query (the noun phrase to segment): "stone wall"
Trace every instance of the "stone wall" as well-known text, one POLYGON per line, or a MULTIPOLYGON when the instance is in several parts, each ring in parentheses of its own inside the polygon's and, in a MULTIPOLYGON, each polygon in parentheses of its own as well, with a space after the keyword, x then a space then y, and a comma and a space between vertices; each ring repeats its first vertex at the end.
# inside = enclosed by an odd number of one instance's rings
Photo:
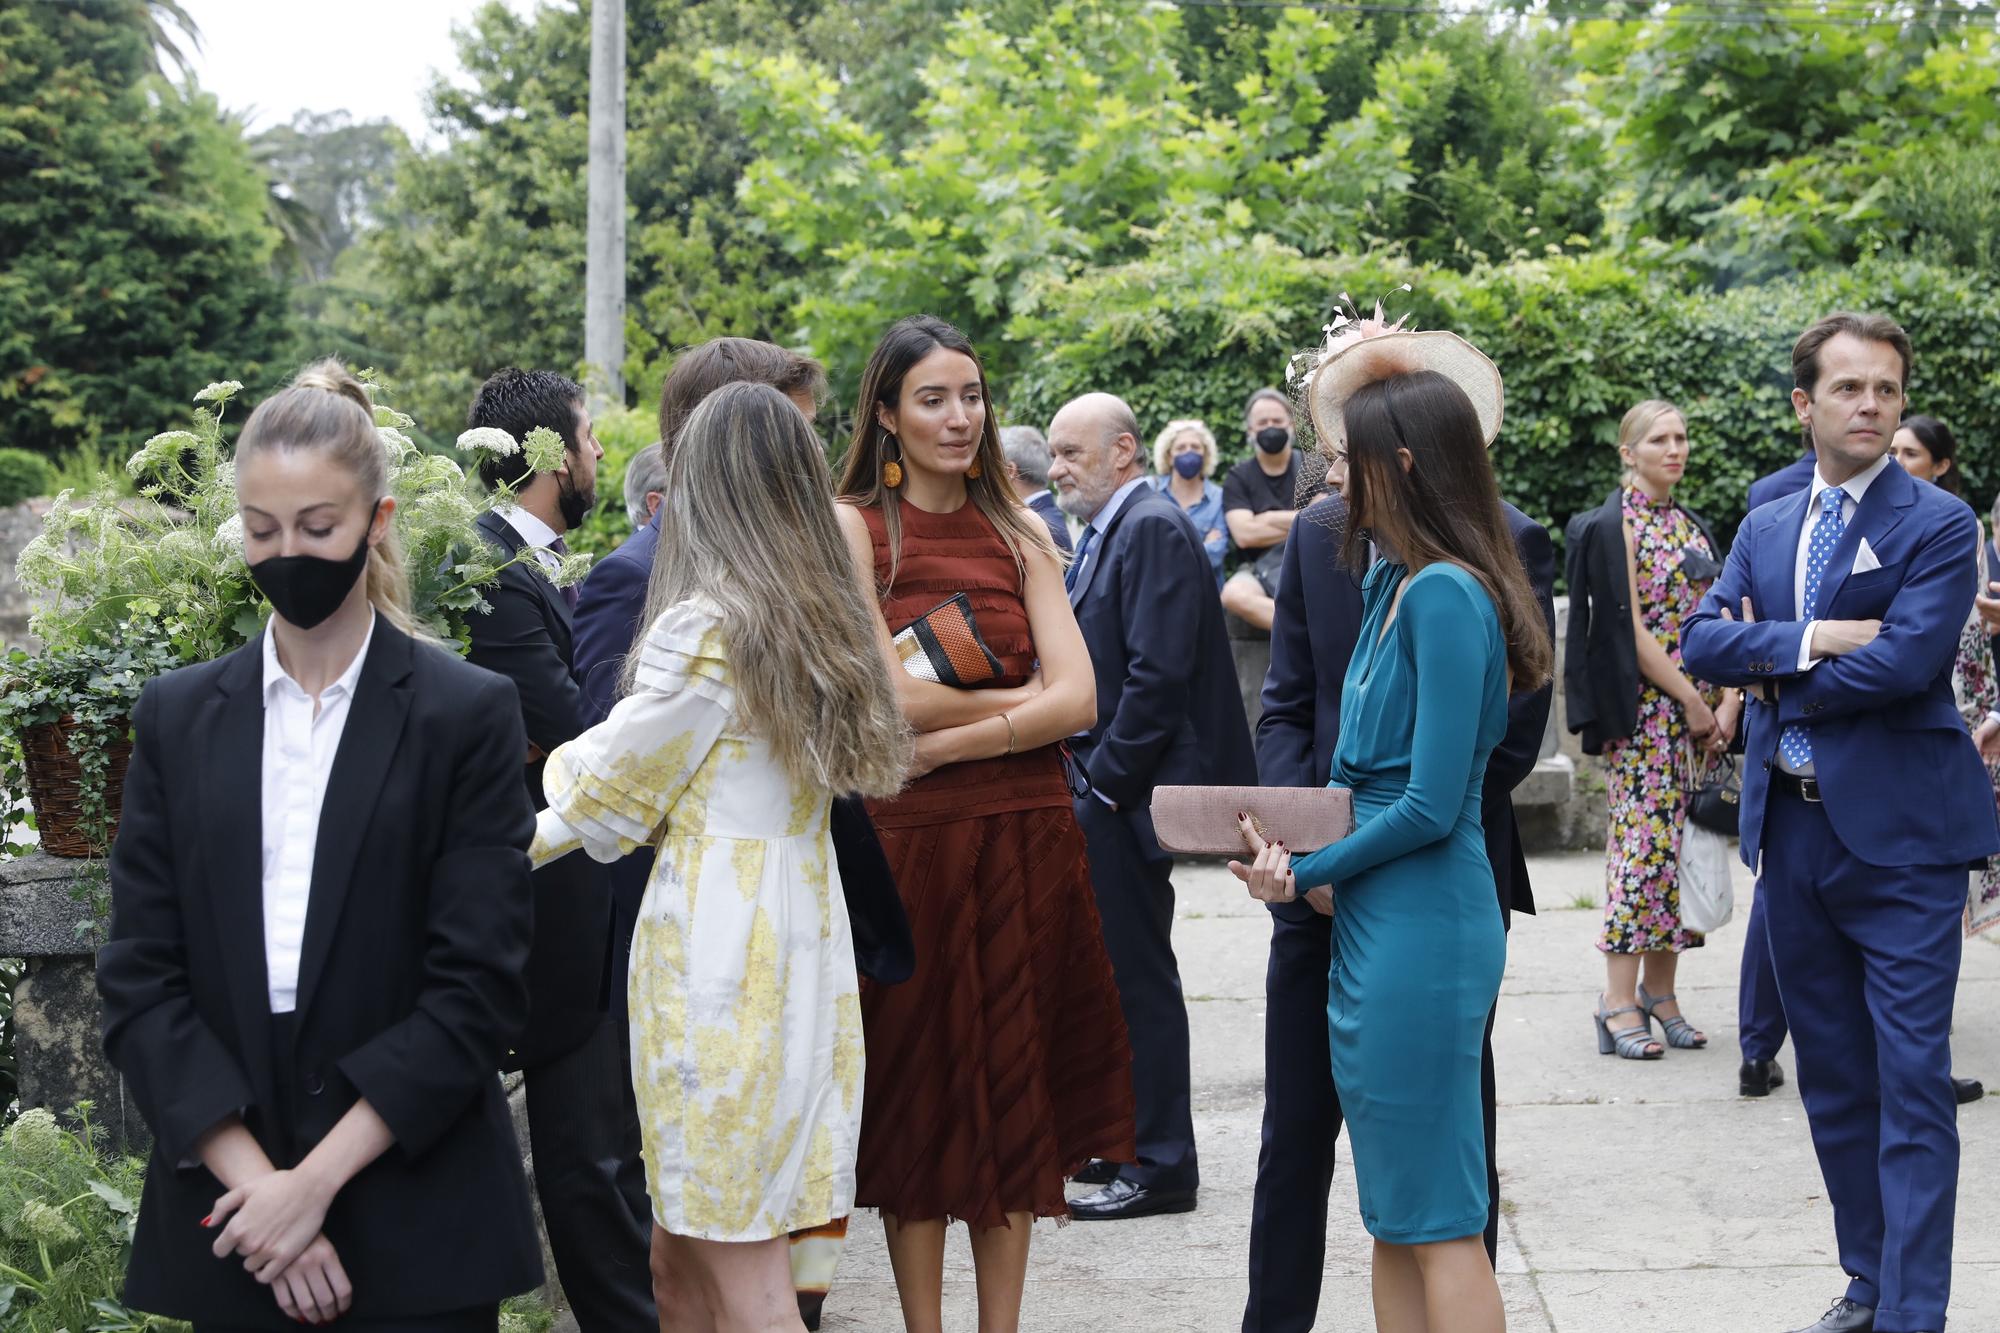
POLYGON ((41 531, 41 515, 46 511, 47 501, 31 501, 6 509, 0 509, 0 650, 17 646, 33 650, 36 646, 28 632, 28 618, 32 606, 15 578, 15 563, 23 547, 41 531))

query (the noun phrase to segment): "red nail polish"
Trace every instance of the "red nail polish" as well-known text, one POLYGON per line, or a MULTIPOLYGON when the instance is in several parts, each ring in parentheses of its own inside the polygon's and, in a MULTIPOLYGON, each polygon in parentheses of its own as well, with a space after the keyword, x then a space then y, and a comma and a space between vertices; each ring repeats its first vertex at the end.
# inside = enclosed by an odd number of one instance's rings
POLYGON ((205 1228, 211 1227, 213 1224, 212 1214, 202 1218, 199 1225, 205 1228))

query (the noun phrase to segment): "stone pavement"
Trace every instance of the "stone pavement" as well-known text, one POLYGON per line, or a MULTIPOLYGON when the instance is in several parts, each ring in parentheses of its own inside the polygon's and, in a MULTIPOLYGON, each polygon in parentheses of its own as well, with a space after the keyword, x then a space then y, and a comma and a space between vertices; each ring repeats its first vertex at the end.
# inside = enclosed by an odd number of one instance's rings
MULTIPOLYGON (((1792 1083, 1761 1102, 1736 1096, 1735 989, 1749 882, 1739 871, 1737 920, 1684 960, 1679 987, 1688 1014, 1710 1034, 1710 1047, 1643 1064, 1598 1056, 1588 1015, 1604 976, 1595 940, 1603 870, 1598 855, 1539 858, 1531 866, 1542 916, 1516 919, 1496 1031, 1503 1208, 1500 1277, 1514 1333, 1774 1333, 1810 1322, 1845 1285, 1832 1255, 1832 1222, 1792 1083)), ((1029 1333, 1123 1333, 1124 1329, 1222 1333, 1239 1328, 1262 1099, 1263 978, 1269 924, 1224 869, 1183 866, 1175 936, 1192 1017, 1195 1109, 1204 1183, 1197 1213, 1121 1223, 1037 1225, 1022 1328, 1029 1333)), ((1996 1333, 2000 1317, 2000 1097, 1961 1108, 1963 1151, 1951 1326, 1955 1333, 1996 1333)), ((1348 1156, 1343 1151, 1334 1190, 1319 1329, 1342 1333, 1373 1330, 1367 1275, 1369 1242, 1358 1220, 1348 1156)), ((830 1333, 902 1328, 878 1220, 858 1215, 822 1327, 830 1333)), ((1958 1070, 2000 1086, 2000 937, 1967 941, 1955 1054, 1958 1070)), ((959 1226, 947 1254, 946 1329, 971 1333, 977 1326, 970 1253, 959 1226)))

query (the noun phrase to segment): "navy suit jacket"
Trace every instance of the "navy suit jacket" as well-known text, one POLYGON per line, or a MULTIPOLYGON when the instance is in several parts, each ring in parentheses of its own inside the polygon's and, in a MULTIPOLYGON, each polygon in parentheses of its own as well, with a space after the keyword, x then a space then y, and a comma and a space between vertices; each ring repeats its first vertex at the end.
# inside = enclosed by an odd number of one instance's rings
POLYGON ((619 682, 626 658, 638 635, 659 536, 659 514, 613 551, 594 563, 581 589, 574 615, 575 654, 574 667, 584 695, 587 722, 593 725, 607 716, 619 697, 619 682))
POLYGON ((1050 493, 1045 490, 1036 495, 1033 503, 1027 506, 1040 516, 1049 528, 1053 539, 1060 550, 1070 552, 1073 548, 1064 515, 1050 493))
POLYGON ((1988 778, 1956 706, 1950 681, 1959 637, 1972 608, 1979 529, 1975 515, 1958 497, 1913 479, 1893 460, 1870 486, 1829 561, 1819 596, 1827 619, 1880 619, 1878 638, 1853 654, 1821 660, 1804 674, 1796 671, 1806 617, 1795 604, 1797 550, 1810 497, 1803 491, 1756 509, 1746 520, 1722 573, 1683 630, 1683 663, 1692 676, 1729 687, 1775 682, 1776 703, 1747 703, 1741 827, 1743 861, 1757 868, 1771 771, 1781 730, 1794 722, 1810 727, 1818 782, 1830 822, 1845 849, 1866 864, 1889 867, 1967 864, 2000 851, 2000 831, 1988 778), (1723 620, 1721 609, 1737 610, 1748 595, 1758 623, 1723 620), (1863 539, 1879 561, 1879 569, 1851 572, 1863 539))
POLYGON ((1073 746, 1095 789, 1127 811, 1144 811, 1157 785, 1255 785, 1256 765, 1212 569, 1198 533, 1177 503, 1143 484, 1132 492, 1091 551, 1069 596, 1091 657, 1097 683, 1098 718, 1088 736, 1073 746))
POLYGON ((1747 497, 1749 510, 1754 510, 1767 503, 1810 488, 1816 465, 1816 454, 1807 452, 1780 470, 1753 481, 1749 487, 1747 497))
MULTIPOLYGON (((1319 786, 1329 780, 1338 743, 1341 692, 1363 618, 1360 579, 1339 564, 1339 547, 1345 521, 1343 501, 1335 494, 1316 501, 1294 524, 1284 552, 1271 635, 1271 663, 1262 695, 1263 711, 1256 731, 1260 782, 1270 786, 1319 786)), ((1510 698, 1508 730, 1489 758, 1482 804, 1482 821, 1501 908, 1533 915, 1535 908, 1511 801, 1511 792, 1534 769, 1545 734, 1553 695, 1553 683, 1510 698)), ((1553 636, 1554 551, 1547 530, 1510 505, 1502 505, 1512 534, 1553 636)))

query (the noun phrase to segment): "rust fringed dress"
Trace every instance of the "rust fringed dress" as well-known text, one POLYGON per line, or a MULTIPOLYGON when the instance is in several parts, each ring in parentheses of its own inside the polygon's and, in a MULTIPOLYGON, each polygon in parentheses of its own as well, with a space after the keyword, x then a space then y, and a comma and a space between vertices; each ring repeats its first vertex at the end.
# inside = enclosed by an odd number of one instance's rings
MULTIPOLYGON (((947 766, 918 780, 897 798, 869 804, 909 917, 917 958, 913 977, 891 988, 863 983, 862 1002, 867 1061, 855 1201, 905 1220, 956 1219, 984 1229, 1005 1225, 1007 1212, 1066 1217, 1063 1181, 1093 1157, 1130 1161, 1135 1155, 1129 1042, 1092 892, 1083 842, 1054 745, 1029 752, 947 766)), ((902 504, 902 558, 882 606, 892 633, 960 591, 968 594, 980 633, 1003 666, 1005 687, 1028 680, 1036 658, 1013 555, 988 519, 971 503, 947 515, 902 504)), ((865 507, 879 582, 889 578, 890 557, 882 513, 865 507)))

